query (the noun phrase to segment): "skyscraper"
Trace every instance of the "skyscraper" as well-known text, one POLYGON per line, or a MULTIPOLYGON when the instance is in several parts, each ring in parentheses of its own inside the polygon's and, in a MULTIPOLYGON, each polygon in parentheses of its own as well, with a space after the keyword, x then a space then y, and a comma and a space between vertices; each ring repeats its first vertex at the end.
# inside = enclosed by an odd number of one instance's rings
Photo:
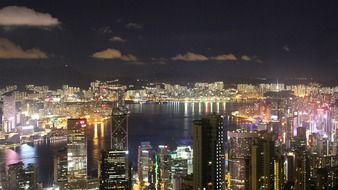
POLYGON ((131 189, 131 176, 129 160, 128 155, 128 117, 129 113, 127 108, 124 106, 123 99, 119 93, 119 100, 117 104, 112 111, 112 121, 111 142, 111 146, 109 150, 103 151, 101 161, 100 189, 131 189))
POLYGON ((141 142, 141 144, 138 148, 138 179, 141 189, 155 189, 155 178, 154 155, 155 157, 154 151, 152 147, 149 142, 141 142))
POLYGON ((9 189, 28 190, 32 190, 37 188, 37 174, 36 169, 34 165, 30 164, 25 168, 24 169, 24 164, 21 162, 17 162, 19 163, 12 164, 8 166, 8 187, 9 189))
POLYGON ((250 189, 249 180, 250 171, 251 151, 251 147, 254 141, 258 137, 258 133, 253 133, 241 131, 228 131, 228 158, 228 169, 230 177, 230 188, 235 190, 239 190, 250 189))
POLYGON ((178 146, 176 150, 171 153, 171 158, 170 163, 171 167, 170 169, 171 187, 174 189, 181 189, 181 188, 183 181, 188 181, 184 179, 190 179, 190 177, 193 172, 193 160, 192 162, 193 156, 193 152, 191 147, 189 146, 178 146))
MULTIPOLYGON (((100 189, 105 190, 109 189, 122 190, 129 189, 129 176, 126 176, 125 168, 128 166, 127 160, 125 158, 125 151, 118 151, 108 150, 106 151, 102 151, 101 158, 100 179, 100 189)), ((131 173, 128 170, 127 174, 131 173)))
POLYGON ((194 189, 198 190, 207 189, 223 189, 224 187, 224 134, 223 117, 219 115, 214 114, 202 119, 194 121, 193 126, 193 167, 194 189))
POLYGON ((170 151, 168 146, 166 145, 159 145, 158 148, 158 152, 155 159, 156 165, 155 163, 156 169, 156 183, 157 189, 161 190, 165 190, 170 188, 171 184, 170 177, 170 168, 171 164, 170 151))
POLYGON ((87 179, 87 140, 86 135, 87 123, 86 119, 68 119, 67 124, 68 137, 67 140, 67 163, 68 181, 67 185, 69 189, 86 189, 87 179))
POLYGON ((7 95, 3 96, 3 120, 2 118, 3 124, 3 131, 6 132, 13 132, 11 131, 15 130, 16 124, 16 109, 15 96, 13 95, 7 95))
POLYGON ((118 106, 113 108, 112 115, 112 131, 111 136, 112 134, 111 143, 111 148, 112 150, 123 151, 128 151, 128 115, 129 113, 126 107, 122 106, 118 106))
MULTIPOLYGON (((250 167, 249 181, 250 189, 278 189, 274 187, 274 157, 273 159, 274 151, 274 143, 272 140, 272 133, 265 133, 254 139, 252 146, 251 147, 250 167)), ((278 169, 280 168, 275 168, 278 169)))
POLYGON ((54 183, 60 186, 60 187, 64 187, 64 185, 66 185, 68 179, 67 172, 68 165, 67 158, 67 149, 65 148, 60 150, 56 153, 56 157, 54 159, 54 183))

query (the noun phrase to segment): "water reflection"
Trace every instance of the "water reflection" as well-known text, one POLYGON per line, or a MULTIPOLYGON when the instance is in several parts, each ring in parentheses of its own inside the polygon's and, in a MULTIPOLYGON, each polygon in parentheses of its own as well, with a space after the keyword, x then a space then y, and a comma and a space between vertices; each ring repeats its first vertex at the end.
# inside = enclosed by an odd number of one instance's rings
POLYGON ((4 151, 5 157, 5 164, 8 165, 16 163, 20 161, 20 157, 18 153, 15 151, 11 149, 7 149, 4 151))

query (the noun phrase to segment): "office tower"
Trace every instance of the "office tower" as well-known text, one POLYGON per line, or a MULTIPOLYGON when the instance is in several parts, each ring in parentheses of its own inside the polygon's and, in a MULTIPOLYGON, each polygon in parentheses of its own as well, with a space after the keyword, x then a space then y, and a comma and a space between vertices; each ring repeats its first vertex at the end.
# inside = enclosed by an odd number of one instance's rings
POLYGON ((55 184, 61 187, 64 187, 67 182, 67 170, 68 166, 67 157, 67 150, 65 147, 64 149, 58 150, 54 159, 54 184, 55 184))
MULTIPOLYGON (((129 187, 129 180, 126 175, 125 173, 125 169, 128 164, 126 161, 125 156, 125 152, 123 151, 113 151, 108 150, 106 151, 102 151, 101 157, 100 180, 100 189, 104 190, 109 189, 118 189, 122 190, 130 188, 129 187)), ((128 173, 129 175, 129 170, 128 173)))
POLYGON ((182 184, 182 180, 187 179, 187 176, 191 175, 193 172, 193 151, 191 147, 189 146, 178 146, 176 150, 171 153, 171 159, 170 164, 171 166, 170 171, 170 175, 172 187, 174 189, 180 189, 182 184))
POLYGON ((13 95, 6 95, 4 96, 3 97, 3 120, 2 118, 3 124, 3 131, 6 132, 11 132, 15 130, 16 126, 16 109, 15 96, 13 95))
POLYGON ((170 151, 167 145, 159 145, 158 148, 158 152, 155 159, 156 173, 156 183, 157 189, 161 190, 165 190, 170 188, 169 187, 171 186, 170 172, 171 160, 170 155, 170 151))
POLYGON ((130 165, 128 155, 128 115, 129 113, 126 107, 124 107, 123 99, 120 94, 118 104, 112 109, 112 122, 111 141, 111 145, 110 149, 105 151, 102 153, 101 164, 100 189, 131 189, 131 176, 130 165))
POLYGON ((138 148, 138 182, 141 189, 155 189, 155 177, 154 158, 154 152, 152 147, 149 142, 141 142, 141 144, 138 148))
POLYGON ((112 131, 111 136, 112 134, 111 143, 111 149, 114 150, 121 151, 125 151, 127 154, 128 148, 128 116, 129 112, 128 112, 127 108, 126 108, 122 106, 118 106, 113 108, 112 117, 112 131))
POLYGON ((172 152, 171 153, 171 174, 172 176, 179 175, 189 175, 193 173, 193 151, 191 147, 189 146, 178 146, 176 150, 172 152))
POLYGON ((37 185, 37 174, 35 166, 31 164, 28 165, 27 168, 24 168, 24 164, 21 162, 13 164, 12 164, 8 166, 8 185, 9 189, 28 190, 32 190, 36 189, 37 185))
POLYGON ((87 123, 86 119, 68 119, 67 124, 67 133, 68 131, 67 140, 67 163, 68 167, 67 168, 68 176, 67 185, 69 189, 86 189, 87 171, 87 140, 86 135, 87 123))
POLYGON ((224 134, 223 117, 219 115, 214 114, 204 118, 193 122, 193 173, 194 189, 198 190, 207 189, 223 189, 224 187, 224 134))

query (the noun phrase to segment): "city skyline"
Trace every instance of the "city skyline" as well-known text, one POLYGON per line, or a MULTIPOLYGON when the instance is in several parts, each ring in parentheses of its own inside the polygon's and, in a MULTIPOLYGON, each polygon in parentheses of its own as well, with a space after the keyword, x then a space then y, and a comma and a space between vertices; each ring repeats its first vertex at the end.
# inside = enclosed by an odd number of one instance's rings
POLYGON ((65 0, 1 0, 0 5, 0 190, 203 190, 331 190, 338 189, 338 51, 338 14, 336 2, 304 0, 297 1, 285 0, 281 1, 183 0, 97 0, 93 1, 65 0))

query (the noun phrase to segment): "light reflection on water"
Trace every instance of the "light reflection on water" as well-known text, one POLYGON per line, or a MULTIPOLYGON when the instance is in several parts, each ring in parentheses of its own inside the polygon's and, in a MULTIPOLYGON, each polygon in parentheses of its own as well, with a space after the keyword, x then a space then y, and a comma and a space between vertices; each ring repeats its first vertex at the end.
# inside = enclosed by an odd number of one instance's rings
MULTIPOLYGON (((214 112, 222 114, 233 110, 232 105, 225 102, 200 102, 190 103, 169 102, 166 104, 131 104, 127 105, 131 113, 129 119, 129 146, 131 159, 135 165, 137 154, 137 148, 141 141, 150 141, 154 148, 161 144, 166 144, 174 148, 179 144, 191 145, 191 131, 192 121, 206 115, 214 112)), ((57 143, 44 142, 36 145, 29 145, 25 144, 14 149, 0 150, 0 157, 1 169, 8 165, 21 161, 26 165, 29 163, 35 163, 38 167, 39 176, 38 179, 45 185, 52 183, 53 171, 53 159, 57 150, 65 146, 65 142, 57 143)), ((110 122, 92 124, 88 131, 88 171, 90 175, 95 177, 97 174, 97 168, 101 150, 110 146, 110 122)))
POLYGON ((27 166, 27 164, 36 162, 36 151, 34 147, 30 145, 26 144, 24 144, 22 145, 17 147, 13 150, 14 149, 6 149, 4 150, 5 154, 5 164, 7 165, 14 164, 21 161, 27 166))

